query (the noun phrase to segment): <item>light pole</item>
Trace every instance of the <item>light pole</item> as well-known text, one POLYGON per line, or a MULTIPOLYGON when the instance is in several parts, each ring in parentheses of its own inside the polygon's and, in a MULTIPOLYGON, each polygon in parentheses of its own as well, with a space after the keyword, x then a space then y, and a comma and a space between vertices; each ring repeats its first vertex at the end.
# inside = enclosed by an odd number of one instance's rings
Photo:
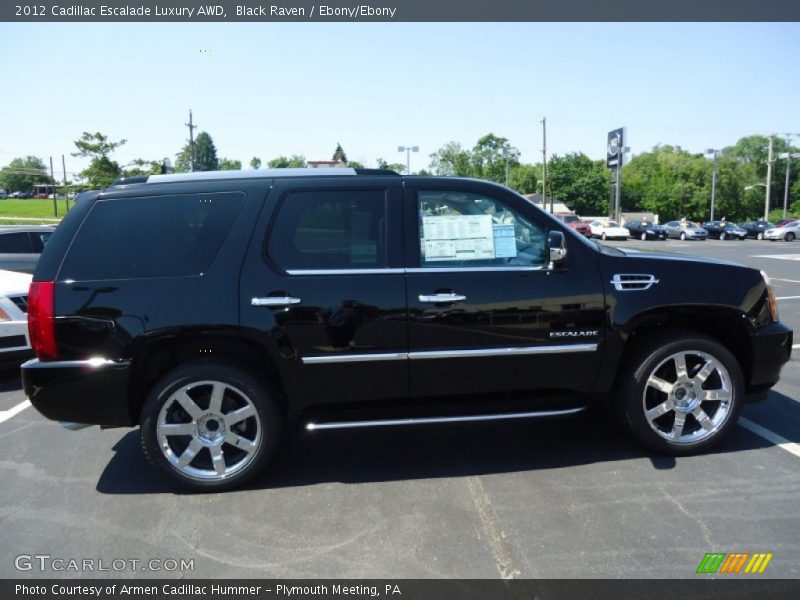
POLYGON ((712 163, 713 161, 712 180, 711 202, 710 207, 710 221, 713 222, 715 214, 715 198, 716 190, 717 168, 717 160, 721 150, 715 149, 707 149, 706 154, 713 154, 712 163))
POLYGON ((412 152, 416 153, 420 150, 418 146, 398 146, 398 152, 406 152, 407 156, 407 174, 410 175, 410 153, 412 152))
MULTIPOLYGON (((784 220, 787 216, 787 211, 789 195, 790 172, 792 159, 800 158, 800 154, 796 153, 787 152, 785 153, 780 153, 779 158, 787 160, 786 168, 785 187, 784 195, 783 214, 784 220)), ((787 133, 785 136, 787 144, 787 150, 790 150, 790 138, 793 136, 800 136, 800 134, 787 133)))
POLYGON ((509 157, 512 156, 516 158, 520 156, 520 151, 515 147, 503 146, 502 151, 505 161, 505 186, 508 187, 509 183, 509 157))

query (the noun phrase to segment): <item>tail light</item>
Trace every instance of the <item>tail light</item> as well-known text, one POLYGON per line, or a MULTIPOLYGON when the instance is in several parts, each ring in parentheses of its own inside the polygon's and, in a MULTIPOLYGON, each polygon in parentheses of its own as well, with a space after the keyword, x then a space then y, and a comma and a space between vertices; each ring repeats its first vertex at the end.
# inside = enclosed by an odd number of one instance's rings
POLYGON ((770 312, 773 322, 779 322, 779 316, 777 303, 773 288, 772 288, 770 280, 767 274, 763 271, 760 271, 766 285, 768 294, 768 300, 770 312))
POLYGON ((43 361, 56 359, 58 355, 55 336, 54 289, 54 282, 31 282, 28 299, 28 328, 31 345, 38 358, 43 361))

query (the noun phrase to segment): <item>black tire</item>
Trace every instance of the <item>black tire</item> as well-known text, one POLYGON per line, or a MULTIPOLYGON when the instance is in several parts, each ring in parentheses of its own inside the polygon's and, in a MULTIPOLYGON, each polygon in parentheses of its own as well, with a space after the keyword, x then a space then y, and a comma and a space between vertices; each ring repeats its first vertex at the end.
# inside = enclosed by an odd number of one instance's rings
MULTIPOLYGON (((214 361, 202 360, 182 364, 171 371, 153 386, 145 401, 141 416, 141 443, 147 458, 178 484, 190 490, 204 492, 220 491, 240 486, 260 473, 274 455, 278 446, 284 423, 283 413, 275 398, 265 385, 249 373, 232 364, 214 361), (194 477, 178 470, 167 457, 159 444, 158 421, 162 408, 168 400, 176 404, 173 394, 185 386, 196 384, 196 389, 202 392, 205 386, 211 387, 213 393, 215 383, 220 383, 223 388, 220 413, 225 418, 243 401, 239 408, 252 405, 251 415, 230 426, 223 417, 214 429, 221 428, 221 434, 227 430, 236 437, 237 447, 240 439, 250 443, 250 437, 256 441, 252 443, 253 450, 241 450, 224 439, 213 444, 219 446, 223 465, 227 466, 228 460, 242 454, 242 467, 229 474, 218 475, 210 474, 210 478, 194 477), (249 436, 245 428, 256 432, 249 436), (224 406, 232 407, 226 413, 224 406)), ((184 436, 168 434, 172 444, 187 439, 189 444, 200 439, 195 434, 184 436)), ((177 423, 183 425, 194 424, 209 416, 197 417, 184 413, 185 422, 177 423)), ((188 466, 206 459, 201 448, 190 461, 188 466)), ((210 447, 207 452, 209 466, 214 464, 210 447)), ((193 408, 201 408, 203 398, 193 408)), ((205 409, 210 412, 210 405, 205 409)))
POLYGON ((795 234, 791 232, 789 232, 785 234, 784 239, 787 242, 791 242, 795 240, 795 234))
MULTIPOLYGON (((658 452, 679 456, 695 454, 706 451, 723 439, 735 425, 741 412, 744 401, 745 387, 740 365, 734 356, 716 340, 705 335, 689 331, 674 331, 650 337, 638 343, 627 355, 627 363, 620 372, 617 381, 614 400, 616 413, 627 430, 645 446, 658 452), (676 408, 655 419, 658 425, 651 425, 645 413, 674 396, 647 386, 647 382, 657 368, 670 369, 669 357, 683 353, 699 352, 711 357, 724 367, 727 384, 730 388, 730 399, 727 403, 710 400, 700 401, 700 417, 720 418, 713 432, 703 432, 700 421, 692 413, 682 414, 691 429, 683 429, 689 439, 679 442, 671 441, 665 437, 669 432, 657 433, 654 427, 670 427, 669 420, 672 415, 674 429, 678 412, 676 408), (694 433, 702 437, 696 441, 690 440, 694 433), (716 410, 722 410, 725 404, 725 410, 717 415, 716 410)), ((718 371, 714 371, 703 385, 724 381, 718 371)), ((703 370, 694 363, 685 362, 689 372, 703 370)))

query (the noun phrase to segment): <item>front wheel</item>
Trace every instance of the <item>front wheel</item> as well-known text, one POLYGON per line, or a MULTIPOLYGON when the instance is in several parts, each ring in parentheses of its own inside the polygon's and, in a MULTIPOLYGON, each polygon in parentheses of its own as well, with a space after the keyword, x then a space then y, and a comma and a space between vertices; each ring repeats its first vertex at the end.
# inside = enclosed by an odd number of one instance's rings
POLYGON ((153 387, 144 404, 141 421, 142 446, 149 460, 182 486, 198 491, 218 491, 240 485, 260 472, 276 450, 284 419, 274 398, 256 378, 232 365, 209 361, 196 361, 177 367, 153 387))
POLYGON ((742 408, 744 396, 744 383, 739 364, 733 355, 717 341, 703 335, 686 331, 654 337, 640 345, 631 356, 631 364, 621 375, 617 399, 617 410, 623 423, 633 436, 646 446, 657 451, 675 455, 687 455, 705 451, 717 443, 734 427, 742 408))
POLYGON ((786 232, 784 239, 787 242, 791 242, 795 240, 795 234, 791 232, 787 233, 786 232))
POLYGON ((642 233, 640 237, 640 238, 642 241, 646 241, 647 237, 646 233, 642 233))

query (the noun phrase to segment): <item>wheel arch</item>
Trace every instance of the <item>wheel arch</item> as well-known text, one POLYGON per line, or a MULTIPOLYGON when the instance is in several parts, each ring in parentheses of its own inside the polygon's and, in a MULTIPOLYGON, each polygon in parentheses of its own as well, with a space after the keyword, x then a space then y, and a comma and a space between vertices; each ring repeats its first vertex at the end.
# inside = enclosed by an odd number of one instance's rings
POLYGON ((210 332, 203 330, 183 332, 179 335, 165 334, 150 338, 135 350, 132 357, 129 383, 129 410, 132 423, 138 423, 147 394, 152 387, 171 370, 183 363, 204 358, 222 362, 227 362, 244 369, 263 383, 276 395, 281 407, 286 410, 287 404, 280 372, 271 357, 268 348, 254 338, 242 332, 210 332))

